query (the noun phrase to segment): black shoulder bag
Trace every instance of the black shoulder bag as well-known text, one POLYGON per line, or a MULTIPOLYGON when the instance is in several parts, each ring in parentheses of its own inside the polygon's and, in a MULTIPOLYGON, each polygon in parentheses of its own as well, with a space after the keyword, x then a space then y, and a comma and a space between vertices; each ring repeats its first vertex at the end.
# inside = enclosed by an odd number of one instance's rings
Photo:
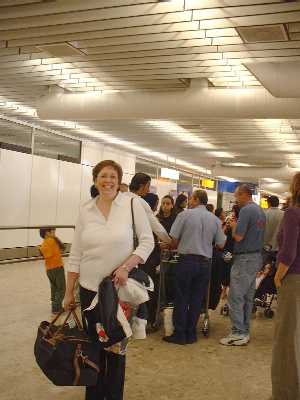
POLYGON ((100 372, 97 364, 99 357, 99 346, 91 341, 86 334, 80 322, 74 309, 71 309, 67 314, 62 325, 56 326, 55 323, 62 314, 62 312, 51 322, 44 321, 40 323, 38 330, 34 348, 34 352, 37 364, 49 380, 56 385, 61 386, 95 386, 100 372), (68 321, 72 316, 77 325, 73 328, 69 328, 68 321))
POLYGON ((131 201, 131 209, 132 221, 133 239, 134 250, 138 247, 139 243, 138 237, 137 235, 135 222, 134 211, 133 204, 134 198, 132 198, 131 201))

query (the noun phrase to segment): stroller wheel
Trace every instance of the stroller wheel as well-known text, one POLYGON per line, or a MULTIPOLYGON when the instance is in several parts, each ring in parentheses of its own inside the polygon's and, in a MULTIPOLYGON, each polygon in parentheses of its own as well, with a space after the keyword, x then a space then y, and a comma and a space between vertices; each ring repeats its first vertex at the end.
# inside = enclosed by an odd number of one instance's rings
POLYGON ((271 309, 266 309, 264 312, 265 317, 271 319, 274 317, 274 311, 271 309))

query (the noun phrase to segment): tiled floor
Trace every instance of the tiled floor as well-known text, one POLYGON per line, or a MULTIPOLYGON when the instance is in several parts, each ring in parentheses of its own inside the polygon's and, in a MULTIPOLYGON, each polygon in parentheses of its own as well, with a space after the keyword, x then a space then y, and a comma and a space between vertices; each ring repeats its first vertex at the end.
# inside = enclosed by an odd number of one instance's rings
MULTIPOLYGON (((125 400, 192 400, 196 399, 207 400, 268 400, 270 395, 270 365, 273 322, 259 315, 253 321, 252 341, 248 347, 238 348, 226 348, 218 345, 218 339, 228 331, 230 321, 216 312, 211 316, 211 330, 209 339, 200 338, 197 344, 186 346, 175 346, 161 341, 162 332, 153 335, 145 341, 134 342, 130 345, 127 362, 127 375, 125 400)), ((5 400, 75 400, 84 398, 83 390, 79 388, 65 388, 55 387, 47 381, 36 365, 33 354, 33 347, 38 323, 49 316, 49 287, 42 262, 33 262, 0 266, 0 399, 5 400)))

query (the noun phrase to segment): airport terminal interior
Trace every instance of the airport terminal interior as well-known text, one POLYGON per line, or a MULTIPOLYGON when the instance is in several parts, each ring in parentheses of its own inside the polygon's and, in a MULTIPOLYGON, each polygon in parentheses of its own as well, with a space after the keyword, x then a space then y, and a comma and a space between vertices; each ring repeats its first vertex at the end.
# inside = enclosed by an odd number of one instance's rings
MULTIPOLYGON (((300 212, 300 0, 0 0, 0 355, 0 400, 195 400, 300 400, 300 212), (77 315, 84 325, 86 337, 106 360, 92 384, 79 383, 75 374, 71 384, 54 382, 42 369, 37 348, 51 344, 51 357, 67 340, 51 339, 39 328, 41 321, 62 323, 70 307, 74 288, 77 315), (100 303, 103 268, 115 276, 111 290, 117 294, 136 279, 128 277, 137 266, 154 285, 153 292, 138 284, 147 300, 132 304, 119 297, 113 318, 124 336, 110 346, 110 324, 93 320, 97 342, 91 340, 89 319, 79 311, 88 294, 94 293, 100 303), (132 325, 145 320, 145 339, 139 338, 132 325), (130 203, 137 205, 135 223, 131 223, 130 203), (126 368, 117 364, 125 360, 124 340, 129 342, 126 351, 126 368), (143 305, 149 316, 138 316, 143 305), (131 333, 120 322, 121 312, 131 333), (291 351, 285 360, 283 348, 291 351), (199 290, 198 300, 192 292, 199 290)), ((72 363, 72 373, 92 373, 83 356, 81 364, 72 363)), ((77 329, 72 316, 65 330, 77 329)))

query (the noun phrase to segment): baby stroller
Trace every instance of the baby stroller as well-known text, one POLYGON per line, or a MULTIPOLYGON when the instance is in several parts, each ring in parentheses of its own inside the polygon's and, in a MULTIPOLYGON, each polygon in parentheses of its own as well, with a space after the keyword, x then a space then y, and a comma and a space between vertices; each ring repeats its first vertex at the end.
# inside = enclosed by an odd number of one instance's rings
POLYGON ((274 279, 276 272, 275 263, 276 265, 276 259, 272 258, 264 267, 262 271, 258 273, 256 281, 256 290, 254 302, 253 311, 255 313, 259 307, 264 309, 264 314, 266 318, 272 319, 274 315, 274 311, 272 309, 272 305, 277 295, 277 291, 275 286, 274 279))

